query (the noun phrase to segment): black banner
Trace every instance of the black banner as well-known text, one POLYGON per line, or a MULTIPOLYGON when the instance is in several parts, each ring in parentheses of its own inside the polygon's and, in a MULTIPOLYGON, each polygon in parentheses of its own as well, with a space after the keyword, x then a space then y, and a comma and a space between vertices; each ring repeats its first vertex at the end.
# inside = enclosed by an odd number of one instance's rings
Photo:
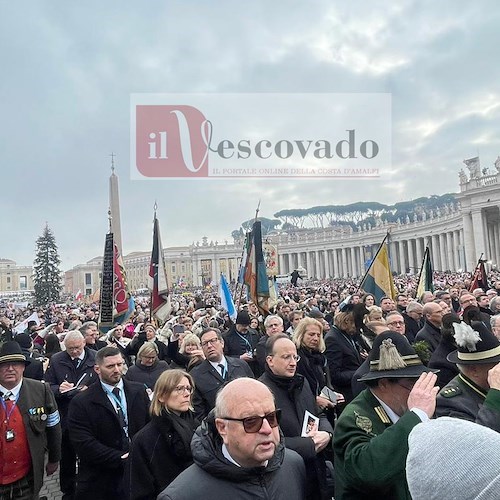
POLYGON ((114 249, 113 240, 113 233, 106 234, 101 282, 100 299, 99 329, 102 333, 106 333, 109 329, 113 327, 113 299, 114 281, 113 258, 114 249))

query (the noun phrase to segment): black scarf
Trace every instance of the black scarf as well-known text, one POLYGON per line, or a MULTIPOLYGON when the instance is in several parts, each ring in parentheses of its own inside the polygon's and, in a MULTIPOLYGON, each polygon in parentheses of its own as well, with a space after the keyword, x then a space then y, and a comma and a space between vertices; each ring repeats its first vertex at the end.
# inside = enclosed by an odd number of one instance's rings
POLYGON ((298 354, 302 357, 298 364, 298 370, 307 380, 311 388, 311 390, 315 396, 319 395, 322 389, 326 385, 326 381, 324 372, 326 361, 324 354, 318 351, 311 350, 303 346, 299 349, 298 354))
POLYGON ((179 415, 169 412, 163 409, 161 415, 152 417, 152 422, 159 430, 171 448, 175 456, 184 461, 192 461, 191 447, 190 446, 192 437, 196 429, 199 425, 199 421, 194 417, 194 413, 190 411, 184 412, 179 415))

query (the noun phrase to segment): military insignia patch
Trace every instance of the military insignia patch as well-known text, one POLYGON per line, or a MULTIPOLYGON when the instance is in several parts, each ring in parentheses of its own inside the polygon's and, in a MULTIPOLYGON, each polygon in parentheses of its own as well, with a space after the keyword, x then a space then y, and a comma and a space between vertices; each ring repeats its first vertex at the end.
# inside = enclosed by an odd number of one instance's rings
POLYGON ((462 394, 462 390, 457 386, 451 386, 443 389, 439 394, 446 398, 451 398, 458 395, 462 394))
POLYGON ((371 433, 372 431, 373 425, 370 419, 367 417, 362 416, 355 412, 355 418, 356 416, 355 422, 357 427, 358 427, 367 433, 371 433))

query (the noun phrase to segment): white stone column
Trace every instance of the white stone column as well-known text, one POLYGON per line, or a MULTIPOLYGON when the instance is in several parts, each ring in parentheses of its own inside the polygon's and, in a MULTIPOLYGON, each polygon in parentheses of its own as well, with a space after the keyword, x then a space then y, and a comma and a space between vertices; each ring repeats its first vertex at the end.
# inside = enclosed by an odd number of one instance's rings
POLYGON ((456 271, 453 255, 453 236, 452 232, 447 232, 446 234, 447 244, 446 242, 447 254, 448 268, 452 271, 456 271))
POLYGON ((422 238, 416 238, 415 242, 416 244, 416 256, 417 260, 416 264, 417 272, 419 272, 422 264, 423 256, 423 249, 422 247, 425 242, 422 238))
POLYGON ((307 272, 308 276, 315 277, 319 276, 315 273, 315 272, 313 268, 312 261, 312 252, 308 251, 306 251, 306 260, 307 272))
POLYGON ((347 269, 347 257, 346 248, 342 246, 341 253, 342 269, 342 273, 341 277, 347 277, 348 272, 347 269))
POLYGON ((327 249, 323 251, 324 255, 325 273, 325 278, 327 278, 328 279, 331 275, 330 265, 329 258, 329 250, 327 249))
POLYGON ((436 235, 432 235, 430 238, 431 242, 432 252, 432 261, 433 269, 437 270, 441 270, 440 260, 439 255, 439 237, 436 235))
POLYGON ((406 270, 409 266, 405 249, 405 245, 407 247, 409 244, 409 240, 407 241, 401 241, 400 244, 401 256, 400 260, 401 264, 401 272, 405 274, 406 270))
MULTIPOLYGON (((466 260, 465 265, 466 266, 465 270, 469 271, 473 271, 475 267, 477 260, 476 256, 475 239, 475 231, 473 228, 472 216, 471 213, 463 213, 463 235, 465 251, 465 256, 466 260)), ((480 221, 478 225, 480 230, 482 233, 482 224, 480 221)))
POLYGON ((497 265, 497 268, 500 268, 500 229, 498 225, 494 225, 493 228, 494 235, 495 245, 496 250, 494 263, 497 265))
POLYGON ((439 245, 440 253, 441 271, 445 271, 450 268, 447 264, 446 253, 445 249, 446 245, 445 233, 440 233, 439 236, 439 245))
POLYGON ((215 257, 212 261, 212 281, 216 284, 218 284, 220 279, 220 261, 218 257, 215 257))
POLYGON ((322 279, 323 273, 322 274, 322 269, 320 257, 320 251, 315 249, 314 254, 316 269, 316 275, 318 279, 322 279))
POLYGON ((407 241, 408 251, 408 266, 410 269, 410 273, 415 273, 415 266, 416 268, 415 262, 413 248, 413 241, 414 240, 410 239, 407 241))
POLYGON ((357 276, 356 267, 355 248, 352 246, 351 245, 350 252, 351 260, 350 265, 351 263, 350 270, 350 275, 354 277, 355 276, 357 276))

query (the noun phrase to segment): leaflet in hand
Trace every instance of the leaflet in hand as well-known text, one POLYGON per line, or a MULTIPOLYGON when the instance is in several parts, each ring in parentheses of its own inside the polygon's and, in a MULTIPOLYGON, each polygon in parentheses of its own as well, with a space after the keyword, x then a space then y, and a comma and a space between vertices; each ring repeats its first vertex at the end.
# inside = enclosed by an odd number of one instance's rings
POLYGON ((77 382, 74 387, 71 388, 67 390, 61 391, 61 393, 68 393, 72 391, 77 391, 81 389, 83 387, 90 377, 88 373, 84 373, 77 382))
POLYGON ((337 401, 337 395, 334 390, 330 389, 329 387, 325 386, 321 391, 320 396, 321 396, 327 399, 331 402, 335 404, 337 401))
POLYGON ((310 432, 315 428, 318 429, 319 423, 319 418, 312 414, 308 411, 306 410, 305 412, 303 424, 302 428, 301 437, 307 437, 310 432))

